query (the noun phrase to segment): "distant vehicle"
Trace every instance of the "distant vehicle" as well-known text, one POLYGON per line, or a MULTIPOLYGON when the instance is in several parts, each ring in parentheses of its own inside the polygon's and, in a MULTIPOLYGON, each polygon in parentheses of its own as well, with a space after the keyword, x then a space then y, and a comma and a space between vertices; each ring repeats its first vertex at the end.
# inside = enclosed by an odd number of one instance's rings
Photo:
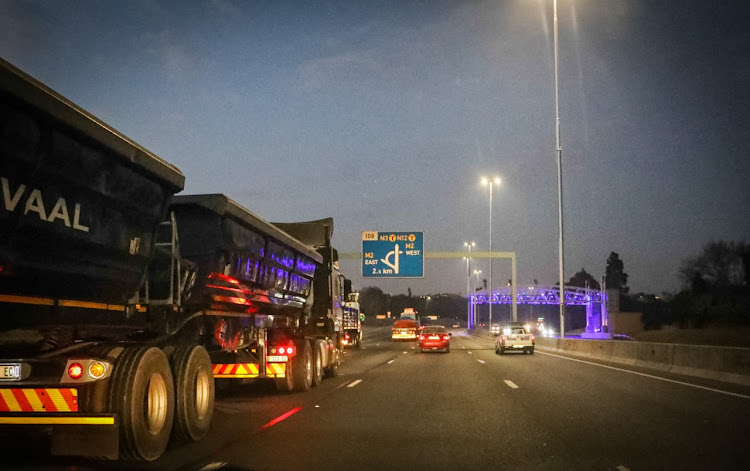
POLYGON ((501 329, 499 324, 493 324, 491 327, 491 333, 495 335, 499 335, 501 329))
POLYGON ((420 317, 418 313, 413 310, 413 308, 406 308, 401 314, 398 320, 396 320, 392 329, 392 340, 414 340, 416 339, 421 328, 420 323, 420 317))
POLYGON ((456 322, 452 324, 452 328, 460 328, 460 324, 457 322, 456 322))
POLYGON ((359 297, 359 293, 350 293, 343 307, 343 329, 344 333, 342 343, 346 346, 351 346, 357 348, 361 348, 362 330, 362 315, 360 311, 360 306, 358 301, 359 297))
POLYGON ((414 340, 417 338, 417 334, 419 327, 416 321, 408 319, 402 319, 395 321, 394 325, 392 328, 392 340, 414 340))
POLYGON ((536 329, 538 333, 542 334, 546 331, 545 326, 544 317, 538 317, 536 325, 536 329))
POLYGON ((521 322, 508 324, 503 327, 502 334, 495 339, 495 352, 502 355, 506 350, 519 351, 533 355, 535 346, 535 337, 530 331, 528 327, 521 322))
POLYGON ((450 338, 451 334, 447 332, 444 326, 437 325, 425 326, 419 336, 419 347, 421 352, 424 352, 428 350, 442 350, 446 353, 450 353, 450 338))

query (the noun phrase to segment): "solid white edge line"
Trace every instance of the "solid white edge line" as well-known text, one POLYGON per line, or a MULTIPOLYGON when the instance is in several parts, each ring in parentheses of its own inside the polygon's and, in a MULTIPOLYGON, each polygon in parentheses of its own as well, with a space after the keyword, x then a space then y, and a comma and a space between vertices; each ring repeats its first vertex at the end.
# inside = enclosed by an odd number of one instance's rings
POLYGON ((727 395, 750 400, 750 396, 741 394, 708 387, 671 379, 661 377, 649 374, 606 365, 604 365, 580 359, 572 358, 536 350, 536 352, 546 355, 568 360, 584 363, 614 370, 633 374, 649 378, 695 388, 727 395))
POLYGON ((510 388, 515 389, 519 389, 519 386, 514 383, 513 381, 509 380, 504 380, 504 381, 510 388))
POLYGON ((358 379, 354 381, 352 381, 348 386, 347 384, 347 388, 351 388, 356 386, 357 385, 362 382, 362 379, 358 379))

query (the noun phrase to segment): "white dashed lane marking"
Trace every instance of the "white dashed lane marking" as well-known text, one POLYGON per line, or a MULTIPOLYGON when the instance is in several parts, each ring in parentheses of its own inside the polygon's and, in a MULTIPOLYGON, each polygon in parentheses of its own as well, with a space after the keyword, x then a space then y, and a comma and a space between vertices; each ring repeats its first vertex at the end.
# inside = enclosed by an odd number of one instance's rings
POLYGON ((504 381, 510 388, 514 389, 518 389, 520 387, 513 382, 514 381, 508 380, 504 380, 504 381))

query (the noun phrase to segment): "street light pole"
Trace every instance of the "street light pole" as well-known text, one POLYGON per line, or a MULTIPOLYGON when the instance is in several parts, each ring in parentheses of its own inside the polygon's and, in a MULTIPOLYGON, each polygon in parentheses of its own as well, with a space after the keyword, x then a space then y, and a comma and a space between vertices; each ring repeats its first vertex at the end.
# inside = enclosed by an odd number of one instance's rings
POLYGON ((556 149, 558 180, 558 240, 559 266, 559 305, 560 327, 561 338, 565 338, 565 299, 564 276, 564 256, 563 249, 564 245, 563 232, 563 210, 562 187, 562 149, 560 141, 560 127, 558 71, 558 29, 557 0, 553 0, 554 28, 554 67, 555 89, 556 135, 556 149))
MULTIPOLYGON (((464 242, 464 246, 468 248, 469 254, 466 258, 467 263, 466 268, 467 266, 467 316, 471 316, 471 296, 470 285, 471 279, 470 262, 471 258, 470 256, 472 247, 476 246, 475 242, 464 242)), ((467 326, 471 325, 470 319, 467 318, 467 326)))
MULTIPOLYGON (((473 272, 475 276, 472 293, 475 293, 476 291, 476 287, 479 281, 479 275, 482 273, 481 270, 476 270, 475 268, 474 272, 473 272)), ((476 303, 474 304, 474 308, 472 311, 473 316, 472 321, 472 326, 476 324, 476 313, 475 311, 476 307, 476 303)), ((470 299, 474 300, 474 295, 472 294, 472 298, 470 299)))
MULTIPOLYGON (((499 185, 501 181, 499 177, 494 177, 493 179, 483 178, 481 181, 483 185, 489 185, 489 252, 492 253, 492 210, 493 188, 493 183, 499 185)), ((488 330, 491 330, 492 320, 493 291, 492 290, 492 258, 490 258, 489 273, 489 313, 488 330)))
POLYGON ((467 297, 470 293, 470 286, 471 270, 470 272, 471 249, 476 245, 474 241, 470 242, 464 242, 464 246, 467 247, 469 254, 466 258, 467 263, 466 268, 467 266, 467 297))

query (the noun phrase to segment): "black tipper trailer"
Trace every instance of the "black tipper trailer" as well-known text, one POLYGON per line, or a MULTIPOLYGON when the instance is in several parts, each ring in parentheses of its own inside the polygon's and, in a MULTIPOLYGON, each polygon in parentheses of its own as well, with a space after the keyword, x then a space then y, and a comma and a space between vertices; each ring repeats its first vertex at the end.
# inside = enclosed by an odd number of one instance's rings
POLYGON ((0 213, 0 308, 2 315, 0 338, 0 427, 34 427, 51 432, 53 454, 92 454, 115 458, 121 449, 126 457, 150 460, 162 453, 168 441, 174 415, 174 385, 165 352, 137 339, 144 330, 145 308, 131 302, 145 282, 155 251, 155 234, 165 217, 172 195, 184 187, 184 177, 179 169, 157 157, 63 97, 3 60, 0 64, 0 183, 2 187, 2 209, 0 213), (137 415, 160 401, 172 406, 157 408, 148 423, 137 415), (118 431, 127 428, 133 431, 124 440, 118 431), (136 396, 145 397, 150 385, 155 385, 146 402, 136 396))
POLYGON ((193 306, 212 318, 215 340, 223 348, 211 351, 215 379, 274 378, 277 387, 281 392, 303 391, 318 384, 324 375, 332 376, 336 374, 343 350, 339 329, 342 313, 342 302, 351 286, 338 270, 336 251, 330 245, 331 220, 326 228, 316 221, 292 224, 320 234, 328 233, 319 246, 305 244, 281 228, 290 227, 279 223, 269 223, 222 194, 176 196, 171 207, 178 222, 181 254, 198 265, 198 294, 191 294, 183 303, 188 310, 193 306), (289 354, 290 345, 295 353, 289 354))

